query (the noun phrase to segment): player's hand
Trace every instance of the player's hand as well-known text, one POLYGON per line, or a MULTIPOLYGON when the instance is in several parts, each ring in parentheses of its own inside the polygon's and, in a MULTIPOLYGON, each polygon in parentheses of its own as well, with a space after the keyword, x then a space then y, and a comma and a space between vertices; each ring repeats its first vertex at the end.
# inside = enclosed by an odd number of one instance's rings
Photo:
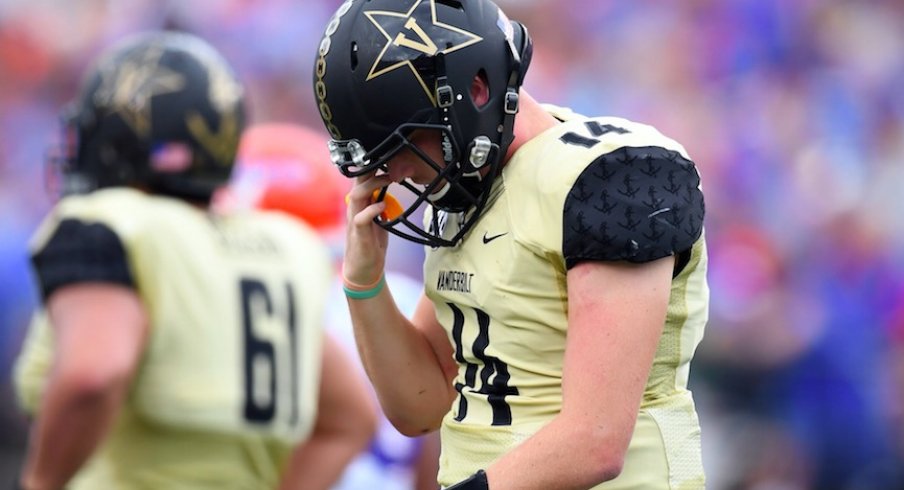
POLYGON ((387 174, 377 175, 371 173, 356 178, 355 183, 347 198, 347 220, 348 224, 343 269, 344 276, 347 281, 357 284, 372 284, 378 281, 384 270, 388 238, 388 232, 375 223, 374 219, 386 211, 386 202, 373 202, 374 192, 392 183, 390 178, 387 174))

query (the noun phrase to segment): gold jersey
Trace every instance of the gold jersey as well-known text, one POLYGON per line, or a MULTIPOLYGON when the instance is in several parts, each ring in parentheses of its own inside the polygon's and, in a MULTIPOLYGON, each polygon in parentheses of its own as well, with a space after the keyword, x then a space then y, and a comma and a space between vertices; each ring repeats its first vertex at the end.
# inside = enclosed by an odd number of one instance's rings
MULTIPOLYGON (((68 487, 74 489, 242 489, 275 488, 291 449, 310 434, 315 417, 319 389, 323 307, 332 276, 328 251, 313 230, 280 213, 253 212, 220 217, 177 199, 149 195, 130 189, 109 189, 61 200, 33 237, 32 257, 43 290, 91 279, 121 283, 134 287, 149 315, 150 329, 146 347, 122 411, 111 432, 68 487)), ((23 406, 30 411, 39 410, 41 394, 53 359, 53 332, 44 313, 37 313, 15 370, 16 387, 23 406)))
MULTIPOLYGON (((707 259, 702 227, 704 208, 698 173, 683 148, 651 127, 617 118, 588 118, 552 107, 547 108, 563 122, 519 147, 494 184, 486 211, 468 235, 457 247, 428 248, 424 271, 426 290, 452 343, 459 370, 454 383, 459 394, 443 422, 439 481, 448 486, 482 469, 531 436, 560 412, 562 405, 562 370, 568 324, 566 270, 583 260, 623 260, 643 262, 675 254, 676 266, 666 318, 622 474, 598 489, 687 489, 704 487, 699 425, 693 400, 687 388, 690 361, 702 337, 708 313, 707 259)), ((438 220, 446 237, 454 236, 460 215, 441 213, 438 220)))

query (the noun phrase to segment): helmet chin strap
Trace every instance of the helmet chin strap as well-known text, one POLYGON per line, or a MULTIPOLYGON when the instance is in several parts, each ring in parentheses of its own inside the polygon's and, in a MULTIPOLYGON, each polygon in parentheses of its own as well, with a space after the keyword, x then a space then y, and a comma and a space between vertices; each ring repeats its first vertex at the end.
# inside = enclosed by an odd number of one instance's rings
POLYGON ((438 192, 429 195, 427 199, 434 206, 445 211, 452 212, 463 212, 478 202, 480 193, 484 184, 482 176, 479 172, 464 174, 458 179, 455 185, 447 181, 438 192))
POLYGON ((443 199, 448 193, 452 187, 450 183, 446 182, 437 192, 432 193, 428 195, 427 200, 431 203, 435 205, 443 199))
MULTIPOLYGON (((479 135, 470 142, 462 155, 458 155, 457 162, 452 151, 443 151, 443 158, 446 168, 453 167, 452 171, 447 174, 447 182, 436 192, 428 196, 427 200, 434 206, 448 212, 464 212, 474 205, 481 207, 485 201, 488 182, 484 180, 482 171, 487 166, 491 175, 490 183, 499 169, 500 162, 513 138, 514 119, 519 107, 519 90, 521 74, 519 67, 521 61, 517 52, 511 52, 516 62, 507 82, 503 103, 503 118, 499 129, 498 142, 494 143, 488 135, 479 135)), ((444 54, 438 54, 435 59, 437 76, 436 83, 437 106, 441 121, 450 126, 455 118, 452 111, 454 91, 447 85, 445 58, 444 54)), ((443 133, 442 148, 453 148, 447 134, 443 133)))
MULTIPOLYGON (((470 144, 467 152, 471 161, 467 164, 454 161, 452 152, 444 152, 443 157, 446 168, 452 170, 446 175, 447 180, 438 191, 431 194, 426 198, 433 206, 448 212, 463 212, 479 202, 485 183, 482 173, 479 168, 484 166, 493 155, 494 145, 493 146, 485 136, 479 136, 470 144), (474 165, 475 153, 479 160, 474 165), (465 167, 474 171, 464 171, 465 167)), ((444 132, 443 137, 444 143, 448 141, 448 136, 444 132)))

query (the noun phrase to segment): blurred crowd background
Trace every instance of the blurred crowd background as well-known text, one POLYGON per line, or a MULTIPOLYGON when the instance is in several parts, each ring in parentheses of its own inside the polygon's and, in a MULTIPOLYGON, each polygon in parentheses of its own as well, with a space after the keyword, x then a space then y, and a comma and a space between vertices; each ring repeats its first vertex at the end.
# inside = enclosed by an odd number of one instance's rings
MULTIPOLYGON (((712 489, 904 489, 904 124, 904 3, 899 0, 502 0, 508 15, 527 24, 535 43, 535 58, 525 86, 539 100, 569 106, 581 113, 619 116, 652 124, 684 144, 702 172, 707 204, 706 230, 710 251, 711 319, 691 373, 702 421, 705 464, 712 489)), ((58 110, 73 96, 86 63, 103 47, 129 33, 154 28, 182 29, 201 35, 223 50, 249 88, 252 122, 289 121, 321 127, 310 88, 314 56, 324 25, 340 0, 0 0, 0 481, 17 470, 26 437, 26 422, 16 409, 9 381, 11 367, 36 298, 27 263, 26 241, 53 201, 44 189, 44 155, 58 132, 58 110)), ((393 239, 390 260, 394 268, 420 278, 420 249, 393 239)))

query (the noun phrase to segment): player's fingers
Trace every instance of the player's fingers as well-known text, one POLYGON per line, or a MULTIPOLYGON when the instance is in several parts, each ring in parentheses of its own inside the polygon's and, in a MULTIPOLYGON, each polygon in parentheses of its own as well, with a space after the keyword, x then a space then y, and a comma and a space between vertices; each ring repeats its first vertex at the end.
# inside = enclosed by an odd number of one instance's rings
POLYGON ((369 205, 372 200, 372 195, 374 191, 391 184, 391 180, 387 174, 379 175, 368 174, 370 175, 362 176, 357 178, 355 184, 348 195, 348 204, 357 211, 369 205))
POLYGON ((349 222, 345 251, 344 272, 346 278, 359 284, 367 284, 382 274, 388 240, 386 231, 374 222, 374 218, 384 211, 386 206, 384 202, 377 202, 367 206, 355 215, 349 222))
MULTIPOLYGON (((371 178, 366 180, 359 180, 346 197, 347 213, 346 219, 350 223, 358 222, 359 214, 361 213, 374 203, 374 195, 383 185, 387 185, 388 178, 371 178)), ((370 220, 381 213, 374 214, 373 208, 369 208, 372 210, 364 214, 365 218, 363 218, 365 221, 370 220)))
POLYGON ((372 222, 375 218, 385 211, 386 207, 386 202, 380 201, 368 205, 353 216, 352 220, 355 227, 364 227, 377 226, 372 222))

